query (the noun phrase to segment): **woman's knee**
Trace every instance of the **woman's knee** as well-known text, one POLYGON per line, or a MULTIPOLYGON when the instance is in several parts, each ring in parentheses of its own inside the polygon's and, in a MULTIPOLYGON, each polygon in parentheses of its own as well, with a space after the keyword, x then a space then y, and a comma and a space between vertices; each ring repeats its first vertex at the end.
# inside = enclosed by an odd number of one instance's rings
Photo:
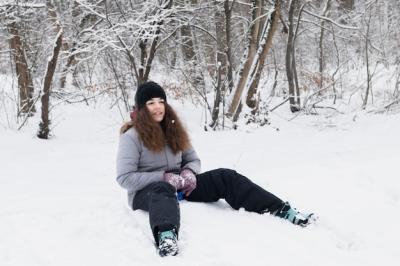
POLYGON ((225 178, 241 180, 246 180, 249 179, 240 174, 236 171, 232 169, 224 168, 219 168, 218 171, 220 172, 220 176, 225 178))
POLYGON ((219 174, 219 175, 226 184, 237 185, 241 184, 240 185, 248 183, 252 183, 252 181, 248 178, 247 177, 240 174, 234 170, 233 169, 221 168, 219 170, 218 168, 219 174))
POLYGON ((220 176, 225 177, 233 177, 237 175, 237 172, 235 170, 226 168, 220 168, 216 169, 216 171, 220 176))
POLYGON ((154 193, 159 193, 175 195, 176 191, 174 187, 170 184, 168 182, 162 181, 158 181, 154 183, 153 182, 151 191, 154 193))

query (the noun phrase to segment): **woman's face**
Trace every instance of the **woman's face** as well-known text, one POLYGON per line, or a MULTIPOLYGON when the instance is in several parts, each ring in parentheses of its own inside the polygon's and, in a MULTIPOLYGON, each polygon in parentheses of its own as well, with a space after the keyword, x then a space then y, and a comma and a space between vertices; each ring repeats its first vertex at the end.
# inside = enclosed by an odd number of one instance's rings
POLYGON ((163 120, 165 113, 165 106, 164 99, 160 98, 152 98, 146 102, 146 107, 154 121, 159 122, 160 122, 163 120))

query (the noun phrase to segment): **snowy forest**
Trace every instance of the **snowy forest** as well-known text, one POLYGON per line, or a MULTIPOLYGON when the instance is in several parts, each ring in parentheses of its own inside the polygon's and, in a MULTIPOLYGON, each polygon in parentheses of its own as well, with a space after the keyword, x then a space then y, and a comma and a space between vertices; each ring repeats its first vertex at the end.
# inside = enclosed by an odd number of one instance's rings
POLYGON ((115 266, 149 265, 186 266, 267 266, 315 266, 398 266, 400 261, 399 247, 400 191, 399 173, 400 147, 400 0, 394 0, 68 0, 0 0, 0 265, 115 266), (193 147, 201 160, 201 173, 216 169, 232 169, 302 212, 315 215, 315 221, 304 228, 268 213, 261 214, 233 208, 222 197, 214 202, 180 201, 179 255, 161 258, 157 253, 148 213, 129 206, 126 191, 117 181, 117 153, 123 136, 120 132, 121 125, 130 120, 137 86, 147 81, 155 81, 165 89, 168 101, 186 129, 193 147))
POLYGON ((399 43, 400 35, 400 1, 311 0, 271 1, 261 0, 247 1, 225 0, 210 1, 188 0, 184 1, 160 0, 143 1, 137 0, 112 1, 96 0, 55 1, 49 0, 1 0, 0 5, 0 123, 2 127, 21 129, 35 112, 42 117, 37 136, 47 139, 51 126, 51 110, 61 103, 88 102, 102 95, 112 99, 112 107, 119 107, 122 117, 132 109, 132 98, 138 84, 148 80, 154 80, 162 84, 170 94, 202 106, 204 130, 237 128, 239 123, 267 125, 269 113, 284 107, 295 114, 318 114, 325 111, 343 113, 357 109, 369 112, 392 112, 398 110, 400 93, 399 43), (4 84, 12 84, 12 91, 4 89, 4 84))

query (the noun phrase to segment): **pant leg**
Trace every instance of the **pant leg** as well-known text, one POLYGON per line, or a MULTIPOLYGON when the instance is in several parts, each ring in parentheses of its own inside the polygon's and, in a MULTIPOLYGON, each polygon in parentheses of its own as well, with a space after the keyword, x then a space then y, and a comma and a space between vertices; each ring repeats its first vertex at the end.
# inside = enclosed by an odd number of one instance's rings
POLYGON ((165 182, 160 181, 151 184, 136 193, 133 202, 133 209, 135 210, 139 209, 150 212, 149 213, 150 226, 157 244, 158 241, 157 236, 157 232, 168 230, 175 228, 177 233, 178 233, 180 225, 180 213, 179 204, 176 197, 175 187, 165 182))
POLYGON ((246 177, 233 170, 220 168, 197 175, 197 188, 186 198, 188 201, 203 202, 214 202, 220 199, 224 199, 236 210, 243 208, 248 211, 260 213, 271 212, 271 213, 282 207, 283 201, 276 196, 257 185, 246 177))

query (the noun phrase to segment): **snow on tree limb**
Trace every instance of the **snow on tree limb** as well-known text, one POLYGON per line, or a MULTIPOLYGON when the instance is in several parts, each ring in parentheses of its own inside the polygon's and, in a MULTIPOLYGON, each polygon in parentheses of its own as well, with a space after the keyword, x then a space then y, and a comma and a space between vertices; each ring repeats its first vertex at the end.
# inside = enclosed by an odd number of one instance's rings
POLYGON ((341 24, 340 24, 336 22, 330 18, 322 16, 319 15, 305 9, 303 9, 303 13, 304 12, 308 14, 318 18, 321 19, 325 20, 330 22, 336 26, 344 29, 355 30, 359 30, 359 28, 357 27, 352 27, 341 24))
POLYGON ((78 3, 79 3, 80 6, 87 9, 92 13, 103 19, 106 19, 106 16, 102 14, 101 14, 93 9, 90 5, 86 4, 79 0, 74 0, 78 3))
POLYGON ((44 8, 47 6, 44 4, 26 3, 21 3, 17 1, 9 1, 4 3, 4 2, 0 4, 0 8, 3 7, 9 7, 11 6, 27 8, 44 8))

